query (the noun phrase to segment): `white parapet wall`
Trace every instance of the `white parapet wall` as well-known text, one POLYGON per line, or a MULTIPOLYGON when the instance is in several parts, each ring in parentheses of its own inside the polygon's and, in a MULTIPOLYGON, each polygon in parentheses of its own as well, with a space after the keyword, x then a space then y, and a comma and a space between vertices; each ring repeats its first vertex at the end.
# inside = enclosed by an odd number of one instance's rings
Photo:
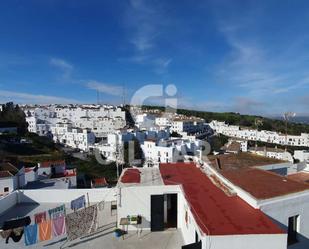
POLYGON ((287 234, 252 234, 250 235, 235 235, 213 236, 207 236, 203 238, 203 249, 215 248, 222 249, 249 249, 247 248, 254 249, 287 249, 287 234))
POLYGON ((84 195, 89 199, 90 203, 94 203, 102 201, 102 200, 107 201, 116 201, 116 196, 117 192, 115 188, 102 188, 98 189, 56 189, 34 190, 25 190, 19 191, 18 198, 19 198, 18 203, 34 203, 32 202, 40 203, 69 203, 74 199, 84 195))
POLYGON ((87 200, 89 199, 89 203, 97 203, 103 200, 107 202, 116 201, 117 199, 117 193, 116 188, 102 188, 98 189, 51 189, 25 190, 21 190, 15 191, 4 197, 0 198, 0 215, 2 214, 17 204, 22 203, 27 203, 31 204, 36 203, 70 203, 74 199, 83 195, 85 195, 87 200))

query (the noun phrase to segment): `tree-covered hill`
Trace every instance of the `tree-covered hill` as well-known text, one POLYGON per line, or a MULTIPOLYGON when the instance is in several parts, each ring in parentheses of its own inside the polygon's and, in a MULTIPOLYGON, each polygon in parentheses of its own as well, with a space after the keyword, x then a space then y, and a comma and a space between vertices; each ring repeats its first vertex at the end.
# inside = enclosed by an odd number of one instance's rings
POLYGON ((2 111, 0 111, 0 124, 4 125, 12 126, 16 126, 19 134, 25 134, 27 131, 27 127, 28 125, 25 119, 25 115, 24 113, 18 105, 14 105, 14 103, 12 102, 8 102, 2 106, 2 111))
MULTIPOLYGON (((209 122, 213 120, 224 121, 231 125, 239 125, 243 127, 247 127, 249 128, 256 129, 255 123, 255 119, 259 119, 262 120, 262 125, 258 127, 260 131, 261 130, 267 130, 280 132, 285 133, 285 123, 283 120, 273 119, 265 117, 253 115, 245 115, 237 113, 231 112, 211 112, 201 111, 182 109, 177 109, 177 113, 190 116, 194 116, 202 118, 209 122)), ((295 135, 299 135, 302 133, 309 133, 309 125, 302 123, 290 122, 288 125, 288 134, 295 135)), ((157 106, 143 106, 142 109, 159 109, 163 111, 165 107, 157 106)))

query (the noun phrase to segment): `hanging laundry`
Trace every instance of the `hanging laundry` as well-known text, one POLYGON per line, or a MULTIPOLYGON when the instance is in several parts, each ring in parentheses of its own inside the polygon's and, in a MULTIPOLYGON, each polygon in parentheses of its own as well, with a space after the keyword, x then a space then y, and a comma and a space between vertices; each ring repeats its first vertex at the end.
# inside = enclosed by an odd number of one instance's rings
POLYGON ((37 213, 34 215, 35 223, 39 224, 40 223, 43 221, 46 221, 46 211, 38 213, 37 213))
POLYGON ((103 211, 105 202, 103 201, 102 201, 97 204, 98 206, 99 211, 103 211))
POLYGON ((48 211, 50 219, 57 218, 55 217, 61 216, 65 216, 65 206, 64 204, 62 205, 57 207, 49 210, 48 211))
POLYGON ((78 211, 67 215, 66 218, 66 227, 68 240, 73 240, 78 238, 89 234, 92 233, 97 230, 97 205, 94 205, 78 211))
POLYGON ((32 245, 37 243, 38 226, 37 224, 33 224, 33 225, 26 226, 24 229, 25 236, 24 241, 26 246, 32 245))
POLYGON ((3 238, 7 239, 5 241, 7 245, 9 242, 9 240, 11 237, 14 242, 18 242, 20 241, 22 237, 24 232, 24 228, 22 227, 18 227, 20 228, 16 228, 7 230, 4 231, 3 238))
POLYGON ((26 226, 30 224, 31 222, 31 220, 29 216, 21 218, 20 218, 9 220, 4 222, 3 225, 2 229, 5 230, 17 228, 26 226))
POLYGON ((104 201, 103 201, 97 204, 97 225, 99 229, 100 227, 104 226, 105 222, 106 222, 105 217, 106 213, 105 215, 104 208, 104 201))
POLYGON ((39 240, 42 241, 49 240, 51 239, 52 225, 52 221, 50 220, 46 221, 44 221, 39 224, 38 223, 39 231, 39 240))
POLYGON ((10 230, 4 230, 0 231, 0 234, 3 239, 7 239, 11 233, 12 231, 12 229, 8 229, 10 230))
POLYGON ((58 217, 53 219, 52 221, 52 225, 53 235, 54 237, 64 235, 66 233, 65 218, 64 216, 60 216, 58 217))
POLYGON ((79 209, 85 207, 86 203, 85 195, 81 196, 71 201, 71 209, 74 210, 74 211, 79 209))

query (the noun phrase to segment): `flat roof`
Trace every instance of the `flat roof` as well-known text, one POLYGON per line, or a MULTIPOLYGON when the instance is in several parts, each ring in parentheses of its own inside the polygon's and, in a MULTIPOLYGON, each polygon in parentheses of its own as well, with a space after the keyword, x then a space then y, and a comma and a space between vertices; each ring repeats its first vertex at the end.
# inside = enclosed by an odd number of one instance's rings
POLYGON ((293 193, 309 190, 309 185, 292 180, 287 177, 281 176, 273 172, 263 170, 255 168, 247 168, 249 169, 236 170, 222 171, 220 172, 222 175, 233 183, 252 195, 253 196, 258 199, 267 199, 287 195, 293 193))
POLYGON ((130 186, 134 185, 145 186, 164 185, 159 169, 154 167, 150 167, 152 168, 129 168, 125 169, 123 174, 120 180, 120 183, 125 184, 125 186, 130 186))
POLYGON ((303 183, 308 184, 309 186, 309 172, 300 172, 286 176, 288 177, 288 179, 303 183))
POLYGON ((200 228, 205 234, 212 235, 233 235, 256 234, 281 234, 285 233, 279 226, 275 224, 261 211, 252 207, 238 196, 229 196, 212 182, 207 175, 197 168, 195 164, 189 163, 173 163, 168 164, 160 164, 160 171, 165 185, 176 185, 181 184, 183 188, 186 198, 190 205, 190 209, 194 216, 196 221, 200 228))
POLYGON ((131 168, 129 168, 125 170, 122 176, 120 181, 123 183, 140 183, 140 173, 139 169, 131 168))
POLYGON ((234 154, 229 154, 215 155, 217 156, 210 155, 204 158, 203 158, 205 162, 209 161, 212 167, 219 169, 216 162, 217 158, 219 161, 221 166, 221 170, 228 170, 241 169, 258 166, 263 166, 273 164, 277 164, 286 162, 287 161, 282 161, 277 159, 266 157, 261 156, 250 153, 240 152, 242 153, 234 154))

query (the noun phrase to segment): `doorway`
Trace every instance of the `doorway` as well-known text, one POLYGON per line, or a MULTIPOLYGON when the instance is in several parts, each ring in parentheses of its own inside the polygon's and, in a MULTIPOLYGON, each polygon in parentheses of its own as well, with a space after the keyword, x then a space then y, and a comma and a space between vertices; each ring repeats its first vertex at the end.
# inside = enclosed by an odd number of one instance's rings
POLYGON ((164 197, 165 204, 164 206, 165 210, 164 214, 165 228, 177 228, 177 217, 178 211, 177 198, 177 194, 165 194, 164 197))
POLYGON ((164 229, 173 228, 177 228, 177 224, 178 208, 177 194, 166 194, 162 195, 151 195, 151 231, 163 231, 164 229))

